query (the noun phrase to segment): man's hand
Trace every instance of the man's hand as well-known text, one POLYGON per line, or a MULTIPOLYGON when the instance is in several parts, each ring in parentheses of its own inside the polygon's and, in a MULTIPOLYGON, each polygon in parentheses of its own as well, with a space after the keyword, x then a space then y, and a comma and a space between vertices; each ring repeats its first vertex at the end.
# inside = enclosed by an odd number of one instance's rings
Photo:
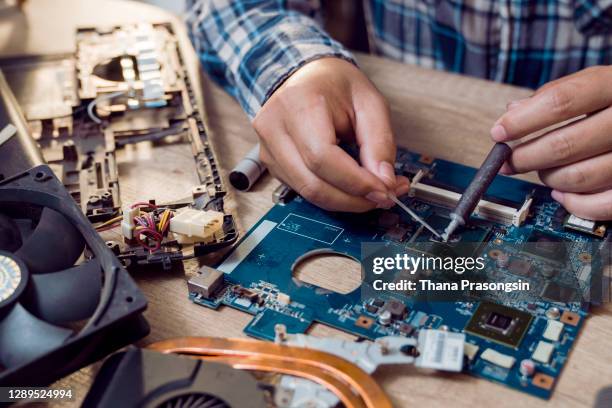
POLYGON ((386 101, 361 71, 349 62, 336 58, 322 58, 306 64, 289 77, 273 94, 260 110, 253 122, 261 141, 261 159, 275 176, 293 188, 307 200, 325 209, 342 211, 361 212, 376 208, 390 207, 394 204, 387 198, 389 192, 399 195, 405 194, 410 187, 406 177, 395 177, 393 164, 396 152, 386 101), (360 149, 360 165, 337 145, 339 141, 356 141, 360 149))
POLYGON ((490 132, 494 141, 506 141, 518 139, 532 133, 574 118, 581 118, 534 139, 524 142, 515 148, 510 160, 502 169, 504 174, 521 173, 536 170, 543 182, 553 188, 552 197, 563 205, 570 212, 580 217, 593 220, 612 220, 612 66, 589 68, 545 85, 530 98, 510 103, 507 111, 496 123, 490 132))

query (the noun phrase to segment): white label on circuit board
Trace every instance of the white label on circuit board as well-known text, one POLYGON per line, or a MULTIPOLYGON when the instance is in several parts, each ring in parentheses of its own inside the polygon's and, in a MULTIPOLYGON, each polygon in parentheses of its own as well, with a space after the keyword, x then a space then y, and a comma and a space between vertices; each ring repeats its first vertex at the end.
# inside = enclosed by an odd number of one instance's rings
POLYGON ((463 366, 465 335, 462 333, 457 333, 439 330, 420 330, 418 338, 418 345, 419 355, 416 361, 416 366, 421 367, 447 371, 460 372, 463 366))
POLYGON ((217 267, 216 269, 224 273, 229 274, 250 254, 253 250, 275 227, 277 223, 267 220, 263 220, 255 230, 236 247, 229 257, 224 260, 222 264, 217 267))

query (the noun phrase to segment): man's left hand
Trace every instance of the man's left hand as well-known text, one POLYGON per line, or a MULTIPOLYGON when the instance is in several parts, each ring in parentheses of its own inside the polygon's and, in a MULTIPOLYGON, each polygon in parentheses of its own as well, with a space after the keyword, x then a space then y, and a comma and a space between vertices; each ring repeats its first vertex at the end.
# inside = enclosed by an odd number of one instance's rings
POLYGON ((524 142, 515 147, 510 160, 501 169, 502 174, 510 174, 537 171, 542 182, 553 188, 552 197, 559 202, 570 212, 580 217, 593 220, 612 220, 612 66, 601 66, 586 69, 544 85, 531 97, 510 103, 507 112, 502 115, 492 128, 491 135, 495 141, 507 141, 520 139, 530 134, 572 119, 577 119, 540 136, 524 142))

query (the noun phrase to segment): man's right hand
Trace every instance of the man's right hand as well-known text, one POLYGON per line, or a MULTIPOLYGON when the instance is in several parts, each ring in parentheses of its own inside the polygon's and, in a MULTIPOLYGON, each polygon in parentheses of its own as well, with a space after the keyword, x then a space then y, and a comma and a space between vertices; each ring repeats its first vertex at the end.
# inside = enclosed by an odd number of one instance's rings
POLYGON ((407 178, 395 175, 393 164, 395 160, 396 148, 390 124, 388 107, 384 98, 362 72, 350 62, 337 58, 323 58, 308 63, 291 75, 273 94, 259 111, 253 122, 261 142, 260 157, 272 174, 290 186, 306 199, 319 207, 330 210, 354 212, 362 212, 375 208, 390 208, 394 203, 388 199, 389 192, 398 196, 409 192, 409 183, 407 178), (360 150, 360 164, 338 146, 338 141, 357 142, 360 150))

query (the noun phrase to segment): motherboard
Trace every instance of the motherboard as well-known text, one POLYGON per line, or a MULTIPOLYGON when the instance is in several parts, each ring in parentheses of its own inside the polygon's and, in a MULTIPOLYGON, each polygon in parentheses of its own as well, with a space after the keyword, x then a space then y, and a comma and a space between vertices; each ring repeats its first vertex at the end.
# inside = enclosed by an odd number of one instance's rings
MULTIPOLYGON (((305 333, 314 321, 369 339, 392 335, 414 336, 422 329, 442 329, 466 334, 464 371, 543 398, 549 397, 588 314, 588 296, 593 277, 595 255, 608 247, 611 237, 606 224, 580 219, 568 213, 550 198, 550 190, 542 186, 499 175, 480 202, 470 223, 444 244, 398 209, 378 210, 359 215, 327 212, 310 204, 295 194, 283 194, 277 203, 249 232, 231 253, 215 268, 204 267, 189 283, 190 298, 196 303, 213 308, 226 305, 254 315, 244 332, 256 338, 274 340, 276 326, 282 323, 290 333, 305 333), (450 245, 461 241, 478 243, 476 250, 487 262, 486 272, 497 281, 520 278, 531 283, 539 296, 525 299, 511 293, 501 292, 459 301, 427 301, 391 292, 372 291, 366 281, 350 293, 339 293, 301 281, 294 275, 295 267, 306 258, 326 253, 361 259, 362 243, 379 243, 408 251, 418 244, 450 245), (573 272, 565 271, 557 264, 562 257, 573 272)), ((447 224, 449 212, 475 173, 474 169, 446 161, 436 160, 406 151, 399 151, 395 171, 413 179, 411 192, 400 199, 439 231, 447 224)))

